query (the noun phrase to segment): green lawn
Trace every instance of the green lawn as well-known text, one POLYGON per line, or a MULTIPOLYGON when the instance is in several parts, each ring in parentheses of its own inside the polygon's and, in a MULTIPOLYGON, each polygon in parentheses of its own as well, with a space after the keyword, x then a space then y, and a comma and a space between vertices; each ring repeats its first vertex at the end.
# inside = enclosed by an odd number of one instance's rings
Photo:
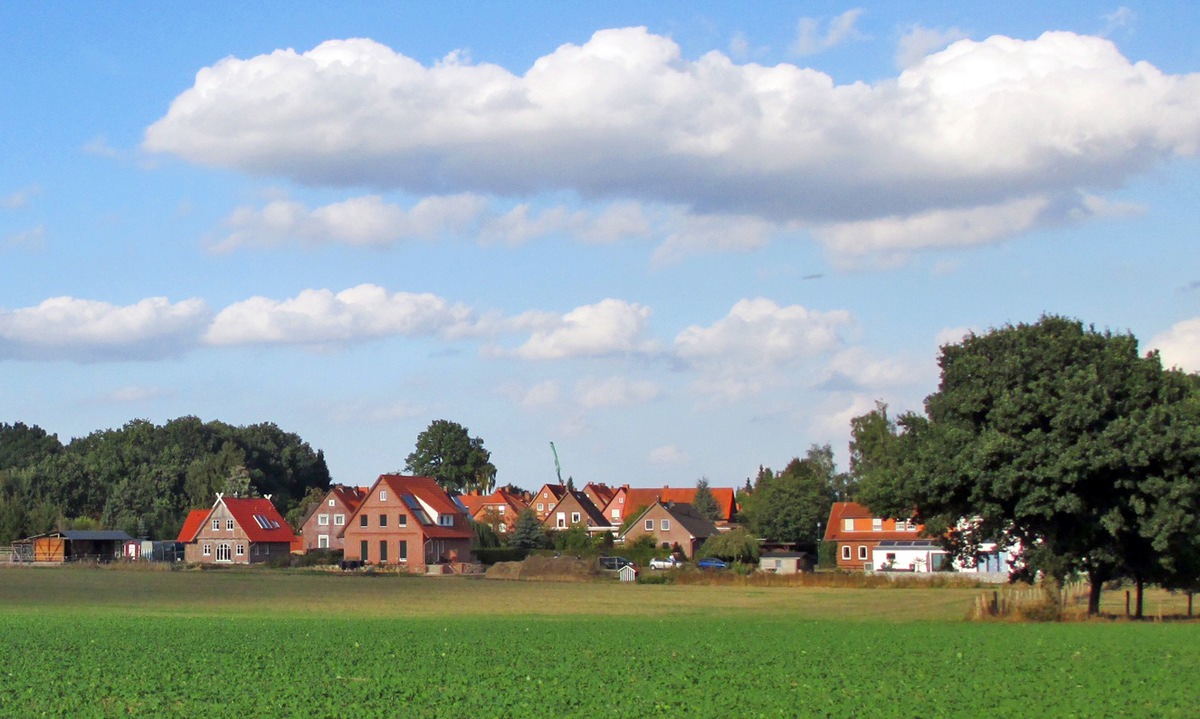
POLYGON ((449 578, 339 576, 260 571, 170 572, 65 569, 0 569, 0 717, 393 717, 963 717, 990 716, 1106 717, 1191 717, 1199 706, 1200 630, 1191 623, 978 624, 962 621, 977 589, 843 589, 635 586, 606 583, 521 583, 449 578))

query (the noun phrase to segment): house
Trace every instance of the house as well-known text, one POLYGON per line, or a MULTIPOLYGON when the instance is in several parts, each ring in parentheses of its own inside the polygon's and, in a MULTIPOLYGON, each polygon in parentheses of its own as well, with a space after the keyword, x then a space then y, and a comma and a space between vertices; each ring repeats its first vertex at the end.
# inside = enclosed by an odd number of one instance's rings
POLYGON ((470 561, 474 544, 474 532, 464 506, 450 497, 432 478, 384 474, 368 490, 358 508, 348 519, 342 531, 345 559, 380 565, 390 565, 421 573, 441 572, 445 565, 470 561))
POLYGON ((577 525, 585 526, 590 533, 595 532, 601 533, 613 530, 612 526, 584 492, 577 491, 567 491, 556 505, 553 511, 542 522, 547 529, 556 530, 564 530, 577 525))
POLYGON ((654 536, 656 544, 664 548, 670 548, 678 544, 687 558, 692 558, 706 539, 720 532, 714 521, 700 515, 690 504, 682 503, 656 501, 641 512, 618 537, 618 541, 631 542, 647 535, 654 536))
POLYGON ((291 528, 275 508, 269 495, 262 498, 229 498, 218 492, 214 505, 209 510, 194 510, 189 513, 177 541, 184 543, 184 554, 186 562, 205 564, 254 564, 289 556, 296 537, 291 528))
POLYGON ((759 571, 778 574, 794 574, 813 571, 813 559, 809 553, 784 550, 774 550, 761 554, 759 561, 759 571))
MULTIPOLYGON (((691 504, 695 496, 696 488, 674 488, 667 486, 660 488, 632 488, 628 485, 622 485, 615 492, 612 498, 602 509, 605 516, 614 526, 621 526, 628 517, 657 502, 670 502, 691 504)), ((735 491, 732 487, 710 487, 718 508, 718 516, 715 521, 726 523, 731 521, 736 510, 735 491)))
POLYGON ((63 530, 27 538, 14 543, 14 554, 22 561, 62 563, 76 561, 89 561, 108 562, 122 557, 124 545, 133 539, 125 532, 108 530, 63 530))
POLYGON ((366 496, 367 488, 334 484, 320 502, 314 506, 300 523, 301 552, 307 552, 315 549, 343 551, 343 540, 340 534, 349 516, 353 514, 366 496))
MULTIPOLYGON (((835 543, 837 548, 837 568, 849 570, 860 570, 877 568, 881 565, 874 561, 873 552, 882 542, 893 542, 914 541, 920 539, 919 534, 923 527, 910 520, 895 520, 873 516, 868 508, 855 502, 835 502, 831 508, 823 541, 835 543)), ((898 562, 900 553, 892 551, 898 562)), ((886 551, 883 556, 886 563, 886 551)))
POLYGON ((606 484, 589 482, 581 490, 588 498, 599 510, 603 510, 616 494, 617 489, 606 484))
POLYGON ((524 498, 501 488, 489 495, 480 495, 476 493, 460 496, 459 499, 466 508, 470 517, 476 522, 486 524, 499 534, 505 534, 514 530, 519 513, 528 506, 524 498))
POLYGON ((568 493, 565 484, 554 484, 546 483, 533 496, 528 505, 533 507, 539 521, 544 521, 554 509, 557 504, 568 493))

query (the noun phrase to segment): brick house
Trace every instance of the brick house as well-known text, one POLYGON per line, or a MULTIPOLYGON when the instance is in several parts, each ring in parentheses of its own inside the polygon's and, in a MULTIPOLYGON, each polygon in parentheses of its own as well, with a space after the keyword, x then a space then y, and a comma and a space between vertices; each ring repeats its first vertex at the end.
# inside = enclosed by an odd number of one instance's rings
POLYGON ((365 497, 342 531, 344 542, 344 558, 373 564, 403 567, 413 572, 424 573, 443 564, 471 561, 474 542, 474 533, 464 506, 454 500, 431 477, 418 477, 384 474, 368 489, 365 497))
POLYGON ((341 485, 331 485, 323 500, 313 507, 300 523, 301 550, 306 552, 318 549, 343 550, 343 540, 340 535, 349 517, 358 507, 366 496, 367 488, 341 485))
POLYGON ((539 521, 544 521, 567 493, 566 485, 546 483, 533 496, 528 505, 533 508, 539 521))
POLYGON ((490 495, 467 494, 458 498, 466 508, 469 515, 476 522, 486 524, 499 534, 505 534, 513 531, 520 512, 528 506, 522 497, 502 489, 498 489, 490 495))
POLYGON ((716 523, 696 512, 690 504, 682 503, 656 501, 642 511, 618 538, 619 541, 631 542, 647 535, 653 536, 657 545, 663 548, 670 548, 677 544, 688 558, 692 558, 701 545, 710 537, 720 533, 716 523))
POLYGON ((556 505, 554 509, 542 522, 547 529, 554 530, 564 530, 576 525, 583 525, 591 532, 601 532, 608 531, 613 528, 601 512, 582 491, 567 491, 556 505))
POLYGON ((863 505, 852 502, 836 502, 832 505, 823 541, 837 543, 837 568, 858 571, 874 568, 874 552, 881 542, 911 542, 918 539, 923 526, 908 520, 898 520, 876 517, 863 505))
POLYGON ((184 556, 187 563, 214 564, 255 564, 290 555, 292 543, 296 538, 291 528, 275 508, 268 496, 264 498, 229 498, 218 492, 214 506, 207 510, 194 510, 189 513, 177 541, 185 544, 184 556))
MULTIPOLYGON (((691 504, 696 492, 695 488, 674 488, 667 486, 660 488, 632 488, 628 485, 621 485, 607 504, 602 507, 603 515, 615 526, 621 526, 630 515, 639 513, 656 502, 691 504)), ((709 487, 717 504, 719 515, 715 521, 726 523, 731 521, 736 510, 735 491, 732 487, 709 487)))

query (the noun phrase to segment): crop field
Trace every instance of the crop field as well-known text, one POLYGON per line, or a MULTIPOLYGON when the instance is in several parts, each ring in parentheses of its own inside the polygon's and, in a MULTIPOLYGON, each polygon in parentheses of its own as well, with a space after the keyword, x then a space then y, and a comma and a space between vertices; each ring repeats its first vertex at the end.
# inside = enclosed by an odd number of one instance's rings
POLYGON ((1192 623, 979 624, 960 621, 973 593, 956 590, 817 590, 489 582, 452 579, 332 577, 278 573, 123 572, 96 570, 0 570, 0 717, 644 717, 917 717, 1034 716, 1061 717, 1191 717, 1199 706, 1200 634, 1192 623), (932 606, 918 621, 876 608, 932 606))

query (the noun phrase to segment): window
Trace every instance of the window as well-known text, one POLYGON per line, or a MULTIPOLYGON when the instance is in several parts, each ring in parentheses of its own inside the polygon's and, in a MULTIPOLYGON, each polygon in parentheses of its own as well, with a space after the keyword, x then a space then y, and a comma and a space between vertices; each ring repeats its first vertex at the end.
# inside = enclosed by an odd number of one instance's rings
POLYGON ((220 531, 220 519, 212 519, 212 531, 220 531))
POLYGON ((388 561, 388 553, 387 549, 388 545, 386 540, 379 540, 379 560, 381 563, 388 561))
POLYGON ((660 531, 666 532, 670 530, 670 520, 666 519, 662 519, 660 522, 660 531))
POLYGON ((624 496, 622 496, 618 499, 618 503, 620 504, 623 504, 624 500, 624 496))
POLYGON ((381 490, 379 494, 379 500, 382 501, 387 501, 388 497, 387 492, 387 490, 381 490))
POLYGON ((571 512, 571 524, 578 524, 581 520, 581 514, 578 512, 571 512))
POLYGON ((345 523, 345 514, 334 514, 334 526, 343 526, 345 523))
POLYGON ((500 523, 497 528, 498 532, 501 533, 506 533, 507 531, 507 525, 503 523, 500 523))
POLYGON ((854 531, 854 522, 853 518, 844 518, 843 521, 843 531, 854 531))
POLYGON ((387 514, 379 514, 379 522, 378 527, 387 527, 387 514))
POLYGON ((407 526, 407 515, 402 514, 398 516, 398 526, 404 527, 407 526))
POLYGON ((318 549, 328 549, 330 545, 329 539, 329 535, 318 535, 318 549))
POLYGON ((654 522, 651 518, 644 521, 644 527, 645 531, 652 532, 654 529, 654 522))
POLYGON ((202 552, 203 556, 211 556, 212 552, 212 546, 208 543, 203 544, 202 552))
POLYGON ((360 540, 360 555, 359 559, 364 562, 368 561, 369 555, 368 557, 369 542, 366 540, 360 540))
POLYGON ((544 511, 544 504, 542 503, 537 503, 536 507, 538 512, 540 512, 544 511))
POLYGON ((841 558, 844 560, 851 560, 851 549, 849 545, 843 545, 841 548, 841 558))
POLYGON ((883 522, 882 518, 872 518, 872 531, 882 531, 883 527, 883 522))
MULTIPOLYGON (((368 517, 365 513, 360 516, 360 527, 364 528, 368 527, 368 517)), ((365 554, 364 556, 364 562, 365 560, 365 554)))
POLYGON ((221 562, 227 562, 231 561, 231 546, 227 543, 219 543, 216 547, 216 561, 221 562))
POLYGON ((329 499, 328 502, 328 506, 332 507, 336 506, 335 504, 335 500, 333 499, 329 499))
POLYGON ((497 514, 501 516, 505 515, 505 507, 504 505, 500 505, 497 509, 497 514))
POLYGON ((615 508, 611 510, 611 517, 615 520, 620 519, 620 510, 615 508))
POLYGON ((858 550, 858 560, 868 560, 868 550, 867 546, 863 545, 859 545, 858 550))
POLYGON ((566 524, 565 512, 558 512, 556 516, 556 528, 561 529, 565 529, 567 525, 566 524))
POLYGON ((226 520, 226 531, 233 531, 234 527, 234 520, 231 518, 226 520))
POLYGON ((400 540, 398 547, 398 560, 401 562, 406 562, 408 557, 407 546, 407 540, 400 540))
POLYGON ((329 526, 329 514, 319 514, 317 518, 319 526, 329 526))
POLYGON ((245 544, 236 544, 236 555, 240 557, 245 556, 245 544))
POLYGON ((547 505, 548 510, 553 510, 555 506, 555 503, 552 502, 547 505))
POLYGON ((445 526, 452 527, 454 524, 454 516, 451 514, 438 514, 438 524, 441 526, 445 526))

